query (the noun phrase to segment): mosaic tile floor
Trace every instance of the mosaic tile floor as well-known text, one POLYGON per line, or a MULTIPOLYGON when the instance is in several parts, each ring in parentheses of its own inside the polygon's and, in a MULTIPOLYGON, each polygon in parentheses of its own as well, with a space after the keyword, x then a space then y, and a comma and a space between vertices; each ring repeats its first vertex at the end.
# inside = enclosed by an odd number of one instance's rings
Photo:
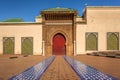
MULTIPOLYGON (((81 80, 117 80, 116 78, 112 77, 112 76, 101 72, 94 68, 84 64, 79 61, 78 61, 73 58, 71 58, 67 56, 63 56, 63 57, 69 64, 72 68, 77 74, 81 80)), ((56 56, 52 56, 46 59, 34 66, 30 68, 29 68, 23 72, 10 78, 9 80, 39 80, 43 74, 49 66, 54 61, 55 57, 56 56)))
POLYGON ((61 56, 57 55, 54 60, 51 64, 47 69, 40 79, 41 80, 80 80, 79 76, 76 74, 76 73, 71 67, 64 59, 63 56, 61 56))
POLYGON ((64 58, 70 65, 79 76, 81 79, 82 80, 117 80, 117 79, 107 74, 101 72, 96 69, 82 63, 81 62, 67 56, 64 56, 64 58))
POLYGON ((41 76, 52 62, 54 60, 55 56, 52 56, 46 59, 34 66, 30 68, 29 68, 23 72, 17 75, 10 78, 9 80, 39 80, 41 76))

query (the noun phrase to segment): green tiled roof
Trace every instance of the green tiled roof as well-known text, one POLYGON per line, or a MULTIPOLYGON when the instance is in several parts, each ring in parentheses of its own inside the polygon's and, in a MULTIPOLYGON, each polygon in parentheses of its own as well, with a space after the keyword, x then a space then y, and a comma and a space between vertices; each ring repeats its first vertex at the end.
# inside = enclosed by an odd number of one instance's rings
POLYGON ((67 12, 72 11, 76 11, 76 10, 69 8, 65 8, 58 7, 54 8, 51 8, 44 10, 41 11, 57 11, 55 12, 59 11, 63 11, 67 12))
POLYGON ((11 18, 7 19, 0 22, 24 22, 23 19, 19 18, 11 18))
POLYGON ((42 18, 42 16, 40 15, 38 16, 35 17, 37 18, 42 18))

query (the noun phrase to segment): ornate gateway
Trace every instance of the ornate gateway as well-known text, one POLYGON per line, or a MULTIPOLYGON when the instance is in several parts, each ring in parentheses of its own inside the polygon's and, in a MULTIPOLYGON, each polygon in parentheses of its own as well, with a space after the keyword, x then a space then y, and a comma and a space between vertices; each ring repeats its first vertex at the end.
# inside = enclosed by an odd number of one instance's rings
POLYGON ((63 8, 57 7, 58 8, 53 8, 41 11, 42 19, 42 26, 43 24, 42 29, 43 29, 42 32, 43 30, 42 34, 43 33, 42 37, 43 35, 43 40, 45 45, 44 48, 45 46, 46 55, 50 55, 54 54, 55 56, 56 54, 63 55, 61 54, 73 55, 74 49, 73 50, 74 45, 74 41, 76 41, 76 23, 75 25, 76 19, 77 11, 72 9, 67 8, 63 8), (60 37, 61 35, 61 39, 56 38, 58 37, 60 38, 60 37), (58 43, 62 43, 58 45, 57 45, 58 43), (58 53, 55 52, 58 51, 58 53))

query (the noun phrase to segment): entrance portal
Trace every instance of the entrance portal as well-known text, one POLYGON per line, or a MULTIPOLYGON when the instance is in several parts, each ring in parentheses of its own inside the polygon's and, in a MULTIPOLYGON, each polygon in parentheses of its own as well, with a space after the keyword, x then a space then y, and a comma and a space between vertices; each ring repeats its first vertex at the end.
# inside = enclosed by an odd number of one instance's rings
POLYGON ((61 34, 60 33, 56 34, 53 38, 53 55, 64 55, 66 52, 66 48, 65 44, 66 42, 65 37, 61 34))

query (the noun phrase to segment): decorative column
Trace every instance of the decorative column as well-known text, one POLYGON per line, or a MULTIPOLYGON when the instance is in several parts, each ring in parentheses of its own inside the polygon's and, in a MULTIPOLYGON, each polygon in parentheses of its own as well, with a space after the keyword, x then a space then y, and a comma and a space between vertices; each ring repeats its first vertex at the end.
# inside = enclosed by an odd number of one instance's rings
POLYGON ((45 56, 45 41, 43 39, 42 44, 42 55, 45 56))
POLYGON ((77 13, 74 13, 74 33, 73 31, 74 35, 74 40, 76 40, 76 19, 77 13))
POLYGON ((42 19, 42 55, 45 56, 45 49, 46 45, 45 47, 46 36, 46 34, 47 36, 46 31, 45 18, 45 16, 48 16, 44 14, 46 13, 42 12, 41 11, 42 19))
POLYGON ((43 13, 41 13, 42 17, 42 35, 43 39, 42 40, 46 41, 46 32, 45 19, 45 14, 43 13))
POLYGON ((76 54, 76 20, 77 12, 75 12, 74 15, 74 29, 73 34, 74 38, 73 36, 74 42, 73 46, 74 48, 73 47, 74 51, 74 57, 76 54))
POLYGON ((76 56, 76 41, 74 39, 74 56, 76 56))

